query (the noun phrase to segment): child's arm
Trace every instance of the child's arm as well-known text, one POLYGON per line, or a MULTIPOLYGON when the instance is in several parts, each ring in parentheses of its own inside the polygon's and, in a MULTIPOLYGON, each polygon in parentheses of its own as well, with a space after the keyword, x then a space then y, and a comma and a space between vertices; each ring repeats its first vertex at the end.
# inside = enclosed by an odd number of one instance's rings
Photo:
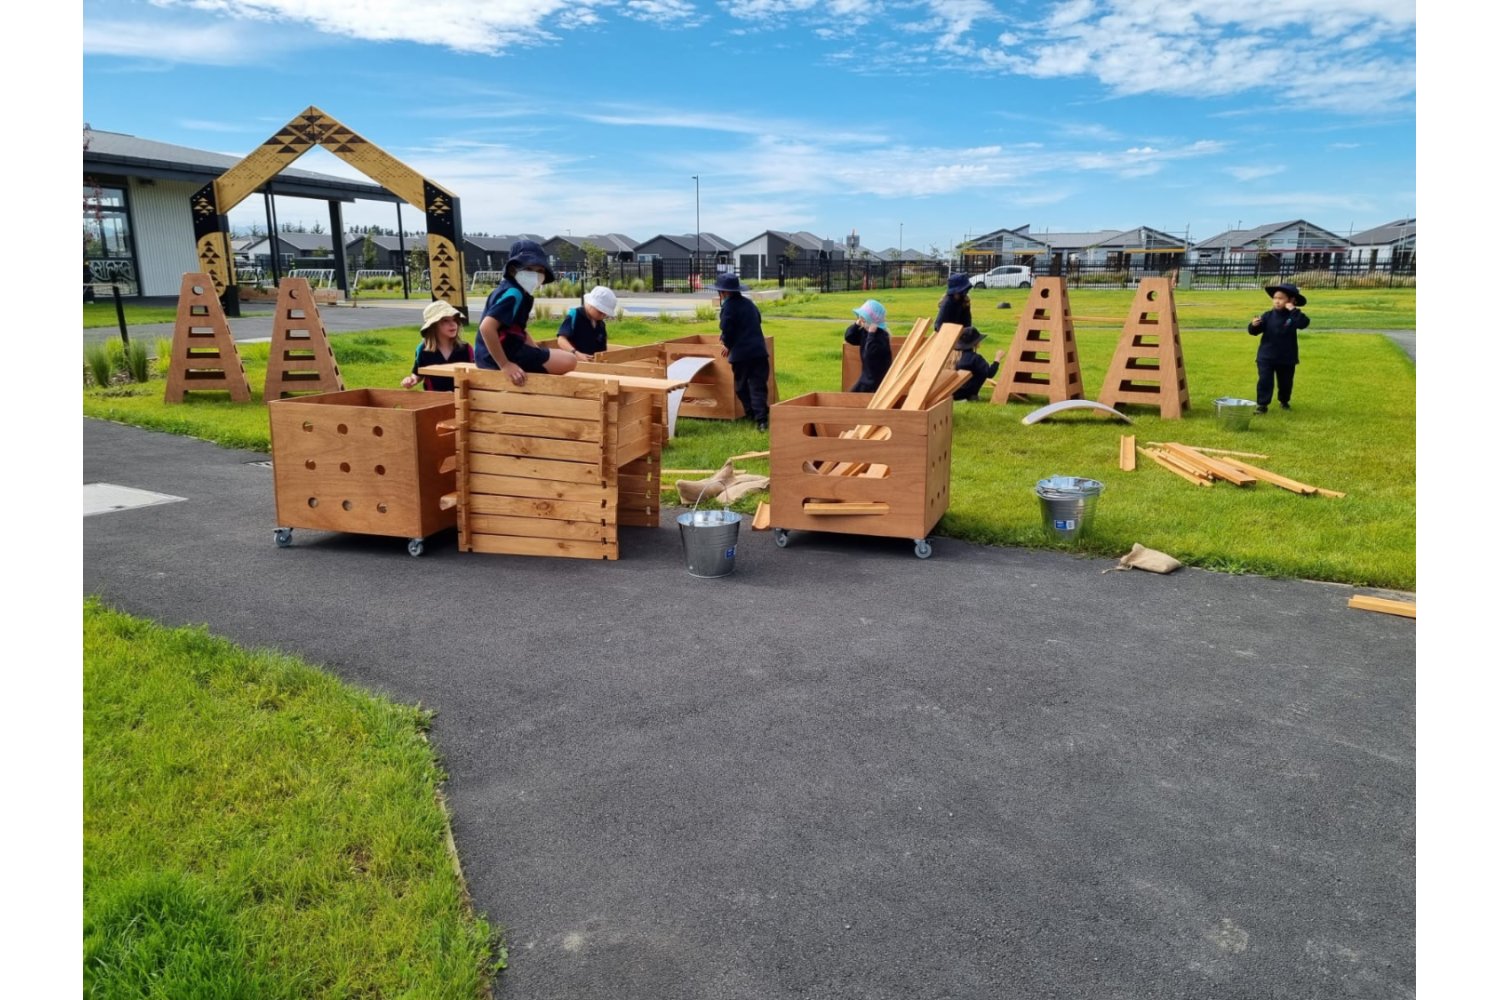
POLYGON ((412 370, 400 383, 402 388, 411 388, 416 385, 419 380, 417 370, 420 365, 420 361, 423 345, 419 343, 416 350, 412 370))

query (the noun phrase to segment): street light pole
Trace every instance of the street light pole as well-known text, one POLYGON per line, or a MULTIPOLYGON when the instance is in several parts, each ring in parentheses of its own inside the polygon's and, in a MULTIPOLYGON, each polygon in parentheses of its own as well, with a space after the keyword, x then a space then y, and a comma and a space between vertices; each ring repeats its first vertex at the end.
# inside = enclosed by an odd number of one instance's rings
POLYGON ((695 259, 694 270, 701 268, 701 216, 699 192, 699 176, 694 174, 692 178, 695 183, 695 259))

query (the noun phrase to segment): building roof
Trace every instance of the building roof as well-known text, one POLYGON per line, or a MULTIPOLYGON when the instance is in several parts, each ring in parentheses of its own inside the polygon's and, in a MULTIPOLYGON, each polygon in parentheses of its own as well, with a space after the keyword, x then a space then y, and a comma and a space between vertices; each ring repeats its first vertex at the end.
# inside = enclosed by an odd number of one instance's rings
POLYGON ((1304 250, 1318 248, 1344 248, 1350 245, 1350 240, 1303 220, 1299 219, 1283 222, 1272 223, 1249 229, 1231 229, 1196 244, 1194 249, 1205 250, 1219 249, 1232 250, 1254 249, 1256 242, 1288 229, 1297 228, 1314 236, 1321 243, 1314 245, 1302 245, 1303 241, 1299 237, 1299 249, 1304 250))
POLYGON ((496 237, 482 236, 465 236, 463 240, 486 252, 508 252, 513 243, 521 239, 529 240, 538 244, 545 242, 544 238, 537 234, 523 234, 514 235, 504 235, 496 237))
POLYGON ((1415 240, 1416 230, 1416 219, 1414 218, 1399 219, 1350 236, 1349 241, 1351 245, 1368 246, 1382 245, 1415 240))
MULTIPOLYGON (((241 157, 143 139, 127 134, 91 129, 87 133, 88 145, 83 154, 83 173, 114 174, 207 184, 241 162, 241 157)), ((393 202, 404 200, 377 184, 288 167, 269 180, 278 195, 345 201, 360 199, 393 202)))
POLYGON ((701 233, 691 233, 682 235, 660 234, 636 246, 643 246, 658 240, 664 240, 682 248, 690 256, 701 237, 701 245, 703 250, 716 253, 733 251, 736 245, 712 233, 706 231, 701 233))
POLYGON ((585 244, 590 244, 611 254, 627 253, 633 251, 639 244, 622 234, 595 234, 579 237, 556 235, 544 242, 562 241, 583 250, 585 244))
MULTIPOLYGON (((317 250, 331 252, 333 247, 332 236, 327 233, 293 232, 276 233, 280 244, 301 253, 317 250)), ((265 245, 271 237, 262 237, 244 248, 244 252, 259 253, 266 252, 265 245)))
MULTIPOLYGON (((347 234, 346 247, 351 247, 362 244, 367 235, 372 242, 382 250, 393 251, 401 251, 401 238, 393 235, 373 234, 347 234)), ((405 236, 405 246, 408 251, 416 249, 426 250, 426 233, 405 236)))

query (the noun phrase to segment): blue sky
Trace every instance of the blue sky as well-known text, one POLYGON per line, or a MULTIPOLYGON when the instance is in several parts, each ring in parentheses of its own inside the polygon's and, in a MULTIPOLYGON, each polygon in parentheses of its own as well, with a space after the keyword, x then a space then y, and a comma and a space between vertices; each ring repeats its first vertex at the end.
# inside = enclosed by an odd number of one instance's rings
MULTIPOLYGON (((1415 0, 1286 0, 1273 8, 1218 0, 1128 0, 997 3, 974 0, 444 0, 420 4, 406 0, 84 0, 82 116, 92 127, 243 156, 308 105, 316 105, 460 197, 466 231, 560 233, 622 232, 637 239, 695 230, 695 173, 702 229, 739 242, 767 229, 806 230, 837 240, 856 229, 867 247, 944 248, 970 235, 1023 225, 1054 232, 1150 226, 1201 240, 1233 226, 1303 218, 1345 235, 1416 212, 1415 0)), ((364 202, 345 211, 345 223, 395 224, 392 206, 364 202)), ((282 220, 327 221, 321 204, 289 198, 277 206, 282 220)), ((360 176, 319 149, 297 161, 302 168, 360 176)), ((230 216, 236 226, 263 221, 263 209, 248 203, 230 216)))

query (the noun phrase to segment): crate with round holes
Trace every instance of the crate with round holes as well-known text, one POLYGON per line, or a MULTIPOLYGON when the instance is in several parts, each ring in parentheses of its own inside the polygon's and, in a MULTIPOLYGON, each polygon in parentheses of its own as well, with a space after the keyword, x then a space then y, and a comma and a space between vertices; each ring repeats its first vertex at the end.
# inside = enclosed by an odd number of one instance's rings
POLYGON ((278 544, 290 545, 291 529, 300 528, 406 537, 410 553, 420 555, 424 538, 456 524, 456 511, 440 507, 443 495, 454 491, 454 437, 450 426, 439 426, 454 418, 454 396, 450 393, 373 389, 357 389, 276 400, 269 403, 278 544))

